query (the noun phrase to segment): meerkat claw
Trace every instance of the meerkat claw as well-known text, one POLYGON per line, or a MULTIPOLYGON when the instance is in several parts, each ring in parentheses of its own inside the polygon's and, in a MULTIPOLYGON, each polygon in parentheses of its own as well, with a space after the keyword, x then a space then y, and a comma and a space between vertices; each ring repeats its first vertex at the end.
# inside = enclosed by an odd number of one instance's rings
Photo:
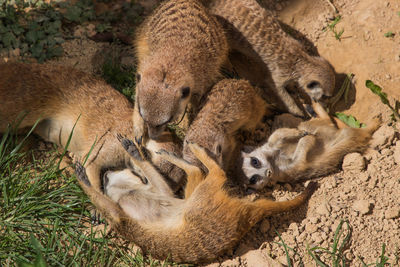
POLYGON ((82 166, 80 162, 76 162, 75 165, 75 171, 77 178, 85 184, 85 185, 90 186, 91 186, 91 184, 86 173, 86 171, 84 167, 82 166))

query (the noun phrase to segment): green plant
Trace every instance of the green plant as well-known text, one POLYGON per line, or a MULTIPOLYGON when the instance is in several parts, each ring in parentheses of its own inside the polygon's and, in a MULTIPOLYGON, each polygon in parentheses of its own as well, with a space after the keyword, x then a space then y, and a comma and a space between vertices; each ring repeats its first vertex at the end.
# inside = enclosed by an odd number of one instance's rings
POLYGON ((372 92, 380 97, 382 103, 386 105, 391 109, 392 113, 392 120, 396 121, 400 119, 400 113, 399 115, 400 106, 400 102, 397 100, 395 100, 394 108, 392 105, 391 105, 387 97, 387 94, 383 92, 381 87, 375 84, 370 80, 367 80, 366 83, 366 87, 369 88, 372 92))
POLYGON ((336 114, 335 112, 335 116, 339 119, 345 123, 349 126, 355 128, 362 128, 366 126, 364 123, 362 123, 355 118, 354 116, 350 115, 345 115, 347 114, 337 112, 336 114))
POLYGON ((389 37, 394 37, 395 35, 396 34, 391 31, 389 31, 385 33, 384 36, 384 37, 391 38, 389 37))
POLYGON ((136 70, 132 67, 128 66, 124 66, 115 60, 110 58, 105 61, 102 67, 102 76, 105 80, 108 83, 123 94, 132 102, 134 98, 135 94, 135 84, 136 86, 135 74, 136 70))
POLYGON ((343 253, 344 249, 349 243, 352 231, 352 229, 348 221, 349 220, 341 220, 335 231, 333 242, 330 248, 323 248, 318 246, 311 248, 307 247, 307 252, 312 258, 318 266, 325 267, 331 266, 332 267, 339 267, 339 266, 343 267, 347 266, 346 263, 346 259, 343 253), (327 254, 331 260, 331 264, 327 264, 321 260, 321 254, 327 254), (346 229, 343 229, 343 225, 347 225, 346 229))
POLYGON ((336 26, 340 21, 341 19, 341 15, 339 15, 334 18, 333 22, 326 27, 325 26, 324 31, 329 30, 334 33, 335 38, 340 41, 341 41, 342 34, 344 33, 344 29, 342 29, 338 32, 337 33, 336 26))

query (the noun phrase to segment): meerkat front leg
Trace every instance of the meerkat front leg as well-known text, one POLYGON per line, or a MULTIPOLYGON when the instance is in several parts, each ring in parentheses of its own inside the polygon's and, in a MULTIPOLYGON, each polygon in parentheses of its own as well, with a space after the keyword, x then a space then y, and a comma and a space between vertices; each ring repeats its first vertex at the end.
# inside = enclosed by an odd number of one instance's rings
POLYGON ((309 134, 306 131, 300 130, 296 128, 281 128, 277 130, 269 137, 268 141, 268 145, 272 148, 274 148, 278 149, 283 146, 285 146, 288 142, 292 141, 292 142, 297 140, 309 134))
POLYGON ((155 152, 160 155, 163 159, 168 161, 173 164, 185 171, 187 175, 187 181, 185 189, 185 199, 189 198, 190 196, 198 185, 200 183, 204 180, 204 176, 201 170, 196 166, 191 164, 185 160, 177 157, 171 153, 168 152, 164 150, 162 150, 158 152, 155 152))
POLYGON ((292 162, 288 167, 288 169, 296 170, 296 172, 300 172, 304 170, 307 163, 307 157, 308 153, 316 143, 316 139, 314 135, 309 135, 300 139, 297 146, 295 151, 293 154, 292 158, 292 162))
POLYGON ((162 175, 158 171, 150 162, 143 158, 139 150, 136 146, 133 141, 126 138, 124 138, 119 134, 117 137, 121 144, 131 157, 131 159, 134 165, 141 169, 141 170, 148 181, 148 183, 155 187, 159 192, 164 194, 168 196, 173 196, 174 194, 162 175))
POLYGON ((135 101, 133 113, 133 127, 134 139, 136 143, 136 145, 140 147, 144 145, 146 140, 145 131, 145 123, 141 115, 140 115, 138 103, 137 99, 135 99, 135 101))

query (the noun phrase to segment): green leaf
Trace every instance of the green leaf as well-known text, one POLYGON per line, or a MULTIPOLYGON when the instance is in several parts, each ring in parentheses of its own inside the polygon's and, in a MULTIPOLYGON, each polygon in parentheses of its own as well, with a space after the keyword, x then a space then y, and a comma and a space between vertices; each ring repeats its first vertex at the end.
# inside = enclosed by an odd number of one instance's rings
POLYGON ((370 80, 367 80, 366 83, 366 87, 370 89, 372 92, 380 97, 383 104, 389 105, 389 102, 387 98, 387 94, 383 92, 382 93, 382 88, 375 84, 370 80))
POLYGON ((6 48, 11 49, 13 44, 16 44, 17 40, 14 34, 10 32, 6 32, 8 33, 2 34, 2 38, 1 40, 5 47, 6 48))
POLYGON ((79 22, 81 17, 82 12, 81 8, 80 8, 76 6, 69 6, 64 16, 67 20, 74 22, 79 22))
POLYGON ((384 35, 384 37, 391 38, 389 37, 394 37, 395 34, 393 32, 389 31, 390 32, 386 32, 384 35))
POLYGON ((26 33, 25 38, 28 43, 32 44, 36 43, 36 42, 38 39, 38 35, 37 31, 31 30, 26 33))
POLYGON ((345 115, 347 114, 337 112, 336 114, 335 112, 335 116, 345 123, 351 127, 356 128, 360 128, 362 127, 362 123, 357 120, 354 116, 350 115, 345 115))

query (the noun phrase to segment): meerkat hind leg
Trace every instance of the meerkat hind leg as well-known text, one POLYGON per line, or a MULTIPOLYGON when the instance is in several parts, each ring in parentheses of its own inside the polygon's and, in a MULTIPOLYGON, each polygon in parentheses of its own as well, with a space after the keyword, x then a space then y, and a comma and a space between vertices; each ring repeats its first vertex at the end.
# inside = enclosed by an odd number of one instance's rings
POLYGON ((122 212, 116 203, 100 192, 92 187, 91 183, 87 175, 84 167, 78 162, 77 162, 75 166, 75 170, 76 176, 80 185, 86 194, 87 194, 91 201, 101 213, 112 223, 118 223, 121 217, 122 212))
POLYGON ((185 199, 189 198, 190 196, 198 185, 200 183, 204 180, 204 176, 201 170, 196 166, 189 163, 183 159, 177 157, 171 153, 168 152, 164 150, 160 150, 162 151, 157 152, 163 159, 168 161, 173 164, 182 169, 186 172, 187 176, 187 183, 185 189, 185 199))

